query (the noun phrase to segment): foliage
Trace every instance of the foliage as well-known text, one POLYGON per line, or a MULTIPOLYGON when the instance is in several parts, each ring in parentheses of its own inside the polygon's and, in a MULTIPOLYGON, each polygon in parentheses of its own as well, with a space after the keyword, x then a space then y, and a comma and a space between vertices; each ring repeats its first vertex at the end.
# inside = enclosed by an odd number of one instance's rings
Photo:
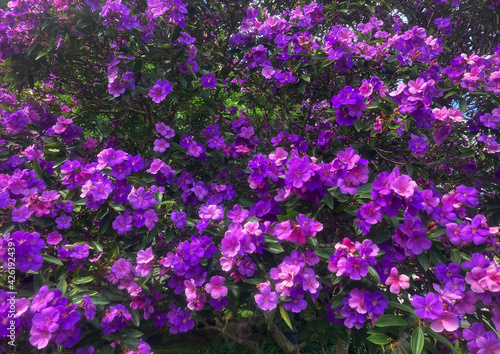
POLYGON ((499 196, 500 58, 498 0, 471 1, 339 1, 320 3, 288 1, 208 1, 154 0, 124 1, 16 0, 0 4, 0 124, 0 283, 1 334, 6 349, 68 349, 78 353, 147 353, 192 331, 221 334, 228 340, 251 352, 297 352, 376 353, 494 352, 500 345, 496 332, 500 329, 499 196))

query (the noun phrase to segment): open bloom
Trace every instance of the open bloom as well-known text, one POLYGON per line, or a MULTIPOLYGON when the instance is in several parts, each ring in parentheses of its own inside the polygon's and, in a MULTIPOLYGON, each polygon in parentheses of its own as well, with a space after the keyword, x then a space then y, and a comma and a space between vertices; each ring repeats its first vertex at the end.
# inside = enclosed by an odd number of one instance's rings
POLYGON ((403 274, 399 275, 398 274, 398 270, 395 266, 391 270, 390 275, 386 280, 385 284, 390 285, 390 289, 389 289, 391 293, 398 294, 401 290, 402 289, 400 288, 405 289, 409 288, 409 277, 403 274))
POLYGON ((207 283, 205 286, 206 291, 211 295, 213 299, 218 299, 227 295, 228 291, 227 287, 224 286, 225 278, 221 276, 213 276, 210 281, 210 283, 207 283))

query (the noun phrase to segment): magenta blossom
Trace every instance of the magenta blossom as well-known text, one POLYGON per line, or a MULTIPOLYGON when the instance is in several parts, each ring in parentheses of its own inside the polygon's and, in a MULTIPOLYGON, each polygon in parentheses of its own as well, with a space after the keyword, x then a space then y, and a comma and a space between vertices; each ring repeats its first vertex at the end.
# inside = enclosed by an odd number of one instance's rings
POLYGON ((409 287, 409 277, 403 274, 399 275, 398 274, 398 270, 395 266, 391 270, 390 275, 386 280, 385 284, 390 286, 390 292, 396 294, 400 293, 401 289, 408 289, 409 287))
POLYGON ((205 286, 206 291, 211 295, 213 299, 218 299, 226 296, 228 292, 228 288, 227 287, 223 285, 225 281, 225 278, 221 276, 213 276, 210 281, 210 283, 207 283, 205 286))

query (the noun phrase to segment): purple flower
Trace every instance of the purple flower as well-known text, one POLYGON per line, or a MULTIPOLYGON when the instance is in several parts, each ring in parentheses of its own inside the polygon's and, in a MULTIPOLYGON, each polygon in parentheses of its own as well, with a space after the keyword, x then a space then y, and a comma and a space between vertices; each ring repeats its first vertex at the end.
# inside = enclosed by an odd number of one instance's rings
POLYGON ((382 293, 378 291, 374 291, 373 293, 366 292, 364 298, 365 303, 367 311, 376 315, 382 315, 384 314, 384 310, 388 307, 388 301, 382 293))
POLYGON ((56 223, 56 227, 59 229, 67 229, 71 227, 71 223, 72 219, 70 216, 66 215, 63 215, 55 219, 56 223))
POLYGON ((195 38, 188 34, 184 32, 181 32, 179 38, 176 40, 180 43, 187 45, 195 42, 196 38, 195 38))
POLYGON ((171 138, 175 135, 175 131, 173 129, 161 122, 162 123, 157 123, 155 126, 157 132, 167 139, 171 138))
POLYGON ((278 297, 276 293, 271 291, 269 284, 269 280, 267 283, 263 283, 259 285, 260 293, 255 295, 254 297, 257 304, 261 309, 265 311, 272 310, 277 306, 278 301, 278 297))
POLYGON ((399 195, 405 198, 408 198, 412 196, 417 185, 409 176, 405 175, 402 175, 398 177, 391 183, 391 187, 394 192, 399 195))
POLYGON ((299 313, 307 307, 307 301, 303 298, 295 297, 288 301, 284 302, 283 305, 286 310, 290 310, 295 313, 299 313))
POLYGON ((31 333, 30 340, 29 338, 31 344, 39 349, 45 348, 48 344, 52 336, 52 332, 44 325, 39 325, 41 326, 34 326, 31 328, 30 335, 31 333))
POLYGON ((172 86, 170 82, 166 80, 165 81, 159 80, 157 80, 155 85, 151 85, 150 90, 148 94, 148 96, 152 98, 153 102, 158 103, 162 102, 165 98, 172 90, 172 86))
POLYGON ((53 307, 48 307, 33 316, 33 327, 39 327, 43 325, 51 332, 55 332, 59 327, 59 323, 60 312, 53 307))
POLYGON ((433 293, 428 293, 425 298, 415 294, 411 302, 412 305, 415 309, 415 313, 420 317, 427 320, 435 320, 439 318, 443 313, 443 303, 439 296, 433 293))
POLYGON ((153 149, 154 151, 162 153, 166 151, 166 149, 170 147, 170 145, 166 139, 162 138, 160 139, 156 139, 154 142, 154 147, 153 149))
POLYGON ((285 174, 285 179, 286 183, 291 185, 296 188, 300 188, 309 180, 311 176, 311 172, 309 168, 309 160, 307 156, 305 156, 300 160, 297 158, 293 158, 288 162, 288 166, 289 170, 285 174))
POLYGON ((122 305, 118 304, 117 306, 111 306, 110 309, 106 313, 101 322, 101 326, 103 329, 103 334, 106 335, 118 331, 120 332, 126 326, 128 322, 132 320, 132 317, 126 308, 122 305))
POLYGON ((62 240, 62 236, 59 232, 55 231, 53 232, 52 232, 47 235, 47 243, 51 245, 57 245, 62 240))
POLYGON ((11 220, 14 222, 18 222, 21 223, 26 222, 29 217, 30 217, 32 213, 27 206, 21 206, 20 208, 14 209, 12 211, 12 216, 11 220))
POLYGON ((92 320, 95 316, 96 312, 96 305, 93 303, 88 294, 83 295, 83 299, 85 315, 88 320, 92 320))
POLYGON ((209 74, 204 75, 201 77, 201 81, 203 85, 204 88, 207 88, 214 89, 216 84, 217 80, 213 75, 212 73, 207 73, 209 74))
POLYGON ((171 220, 174 222, 176 222, 176 226, 179 228, 182 228, 186 226, 187 224, 186 217, 186 213, 182 212, 172 212, 171 216, 171 220))
POLYGON ((133 222, 132 216, 127 214, 128 215, 119 215, 112 224, 113 229, 117 230, 118 234, 121 235, 131 230, 132 226, 132 220, 133 222))
POLYGON ((210 283, 207 283, 205 286, 206 291, 211 295, 213 299, 218 299, 227 295, 228 291, 227 287, 224 286, 225 278, 221 276, 213 276, 210 281, 210 283))
POLYGON ((115 276, 116 278, 121 279, 126 277, 131 274, 131 270, 132 266, 131 263, 122 258, 121 258, 111 267, 111 271, 115 276))

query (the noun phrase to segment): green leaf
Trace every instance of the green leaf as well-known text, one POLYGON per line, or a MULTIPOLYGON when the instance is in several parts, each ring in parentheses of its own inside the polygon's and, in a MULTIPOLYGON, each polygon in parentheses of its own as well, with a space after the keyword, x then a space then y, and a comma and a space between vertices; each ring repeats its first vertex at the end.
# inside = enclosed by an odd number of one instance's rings
POLYGON ((88 276, 84 277, 78 278, 72 283, 75 284, 84 284, 92 282, 94 278, 93 276, 88 276))
POLYGON ((63 265, 63 263, 61 261, 54 257, 49 255, 42 255, 43 260, 57 265, 63 265))
POLYGON ((63 296, 64 295, 65 295, 67 288, 67 283, 64 277, 58 282, 57 289, 61 290, 63 296))
POLYGON ((379 327, 402 326, 406 326, 407 322, 400 316, 390 314, 380 317, 374 324, 374 326, 379 327))
POLYGON ((267 317, 268 331, 271 327, 275 316, 276 310, 276 309, 273 309, 269 314, 268 319, 267 317))
POLYGON ((442 252, 440 251, 434 246, 429 250, 430 256, 431 261, 436 265, 440 263, 446 263, 446 261, 444 257, 442 252))
POLYGON ((275 237, 267 234, 263 234, 265 238, 265 242, 267 243, 276 244, 274 243, 279 243, 279 240, 275 237))
POLYGON ((456 249, 452 249, 451 252, 450 257, 452 262, 459 265, 461 264, 461 261, 462 257, 460 251, 459 251, 456 249))
POLYGON ((293 325, 292 327, 291 321, 289 317, 288 313, 285 309, 281 303, 280 308, 280 313, 283 319, 288 326, 293 330, 293 325))
POLYGON ((130 309, 130 313, 132 317, 133 323, 136 327, 139 327, 140 323, 140 317, 138 312, 134 309, 130 309))
POLYGON ((413 332, 411 338, 411 345, 412 353, 415 354, 420 354, 423 348, 424 344, 424 335, 422 329, 418 326, 413 332))
POLYGON ((317 255, 320 257, 328 259, 330 259, 330 257, 334 252, 334 250, 330 248, 323 248, 325 249, 316 250, 315 253, 317 255))
POLYGON ((310 245, 313 250, 316 249, 317 249, 318 245, 318 241, 316 237, 308 237, 307 239, 307 243, 310 245))
POLYGON ((121 332, 124 334, 125 334, 127 338, 139 338, 143 336, 144 334, 144 333, 136 329, 131 329, 133 330, 128 330, 121 332))
POLYGON ((463 96, 461 99, 460 97, 459 103, 459 107, 460 111, 464 112, 465 113, 467 109, 467 101, 463 96))
POLYGON ((94 249, 98 252, 102 252, 103 250, 102 246, 96 241, 92 241, 91 244, 94 249))
POLYGON ((368 275, 369 273, 371 277, 373 277, 376 283, 376 284, 380 284, 381 282, 378 272, 371 266, 369 266, 369 268, 368 275))
POLYGON ((375 344, 382 345, 386 345, 391 343, 391 341, 390 337, 384 334, 373 334, 367 338, 367 340, 375 344))
POLYGON ((430 265, 430 260, 429 255, 427 251, 424 251, 424 252, 416 256, 418 261, 424 269, 426 271, 429 269, 430 265))
POLYGON ((274 254, 278 254, 284 252, 284 251, 283 247, 277 244, 273 243, 274 244, 267 244, 268 248, 264 249, 267 251, 274 254))
POLYGON ((331 194, 330 193, 326 193, 325 198, 324 196, 324 201, 327 206, 331 209, 333 210, 334 208, 334 200, 331 194))
POLYGON ((409 177, 412 177, 413 173, 413 169, 408 159, 404 158, 402 159, 404 159, 404 163, 409 177))
POLYGON ((475 155, 475 151, 473 149, 469 148, 467 149, 465 149, 460 152, 460 156, 463 158, 469 158, 474 156, 475 155))
POLYGON ((413 308, 405 304, 402 304, 398 302, 394 301, 389 301, 388 303, 389 305, 404 311, 409 313, 413 314, 414 312, 413 308))
POLYGON ((448 347, 448 348, 454 352, 456 351, 454 347, 449 340, 440 334, 435 332, 429 328, 427 327, 424 328, 425 333, 426 333, 431 336, 438 341, 442 343, 448 347))

